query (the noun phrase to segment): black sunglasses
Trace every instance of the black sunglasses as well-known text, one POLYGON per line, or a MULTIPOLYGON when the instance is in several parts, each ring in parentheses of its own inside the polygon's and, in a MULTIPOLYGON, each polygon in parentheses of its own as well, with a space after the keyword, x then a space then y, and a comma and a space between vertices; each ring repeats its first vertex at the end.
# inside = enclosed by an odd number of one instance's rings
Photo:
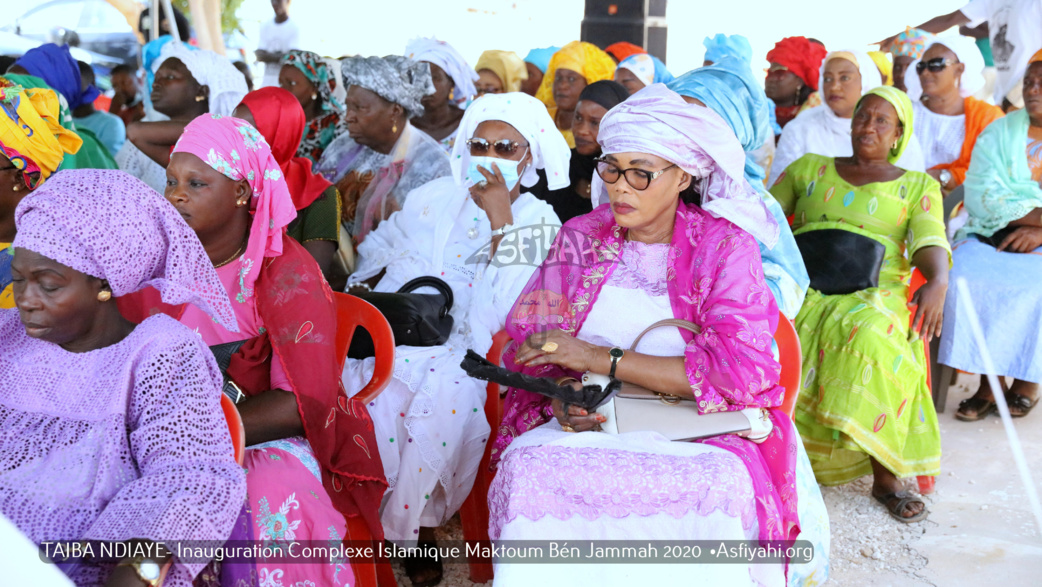
POLYGON ((642 191, 648 188, 651 182, 668 170, 678 165, 674 164, 660 170, 652 172, 637 168, 630 168, 623 170, 616 165, 603 159, 596 159, 596 172, 605 183, 614 184, 624 175, 630 186, 637 190, 642 191))
POLYGON ((921 61, 916 64, 916 73, 921 75, 924 71, 928 70, 933 73, 939 73, 945 69, 949 65, 957 63, 957 61, 948 60, 942 57, 938 57, 925 62, 921 61))
POLYGON ((514 155, 521 146, 528 147, 527 144, 521 145, 517 142, 506 139, 502 139, 493 143, 483 138, 474 138, 467 140, 471 156, 484 156, 489 152, 490 148, 502 157, 509 157, 514 155))

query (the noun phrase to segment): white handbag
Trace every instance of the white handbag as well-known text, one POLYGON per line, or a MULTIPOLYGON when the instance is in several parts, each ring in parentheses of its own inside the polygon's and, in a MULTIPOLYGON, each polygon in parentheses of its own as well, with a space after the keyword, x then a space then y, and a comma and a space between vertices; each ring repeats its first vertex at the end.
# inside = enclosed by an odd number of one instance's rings
MULTIPOLYGON (((764 408, 750 408, 734 411, 699 414, 695 399, 660 393, 623 381, 620 391, 610 400, 596 409, 595 413, 602 414, 607 420, 600 425, 602 431, 613 434, 643 431, 655 431, 673 441, 687 441, 726 434, 736 434, 756 442, 763 442, 773 429, 773 424, 764 408)), ((634 351, 645 334, 658 327, 671 326, 685 329, 697 334, 701 331, 696 324, 680 319, 668 319, 654 323, 637 336, 629 350, 634 351)), ((609 376, 587 372, 582 377, 582 385, 601 385, 604 389, 610 381, 609 376)))

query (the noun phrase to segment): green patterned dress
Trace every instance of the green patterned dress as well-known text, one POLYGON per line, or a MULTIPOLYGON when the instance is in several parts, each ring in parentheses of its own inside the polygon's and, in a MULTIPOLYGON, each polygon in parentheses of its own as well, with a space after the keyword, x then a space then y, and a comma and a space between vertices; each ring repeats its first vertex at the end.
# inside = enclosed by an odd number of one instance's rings
POLYGON ((909 260, 919 249, 936 245, 950 252, 942 218, 942 199, 937 182, 924 173, 909 171, 896 180, 855 186, 842 179, 836 171, 833 158, 807 154, 789 166, 771 190, 788 217, 793 216, 793 234, 825 229, 844 229, 869 237, 887 247, 878 287, 844 295, 824 295, 811 288, 796 321, 803 352, 803 381, 796 409, 796 423, 820 484, 839 485, 871 473, 870 455, 899 477, 939 474, 940 464, 940 440, 937 418, 926 381, 926 365, 922 341, 909 342, 910 314, 907 304, 911 267, 909 260))

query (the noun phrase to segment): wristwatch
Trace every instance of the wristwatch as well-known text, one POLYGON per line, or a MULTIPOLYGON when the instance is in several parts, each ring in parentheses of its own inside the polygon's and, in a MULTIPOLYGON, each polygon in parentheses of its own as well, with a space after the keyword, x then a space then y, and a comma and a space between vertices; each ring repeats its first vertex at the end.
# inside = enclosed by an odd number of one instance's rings
POLYGON ((942 186, 942 187, 947 186, 952 179, 953 175, 950 170, 945 169, 940 171, 939 176, 939 180, 942 186))
POLYGON ((515 227, 511 224, 504 224, 503 226, 497 229, 491 231, 491 236, 494 237, 499 236, 503 236, 508 232, 512 231, 515 227))
POLYGON ((612 362, 609 374, 609 378, 614 378, 615 374, 618 364, 624 356, 624 350, 618 347, 614 347, 609 350, 609 354, 612 362))
POLYGON ((122 560, 117 566, 130 566, 141 580, 152 587, 160 586, 161 570, 159 563, 151 559, 142 557, 135 557, 122 560))

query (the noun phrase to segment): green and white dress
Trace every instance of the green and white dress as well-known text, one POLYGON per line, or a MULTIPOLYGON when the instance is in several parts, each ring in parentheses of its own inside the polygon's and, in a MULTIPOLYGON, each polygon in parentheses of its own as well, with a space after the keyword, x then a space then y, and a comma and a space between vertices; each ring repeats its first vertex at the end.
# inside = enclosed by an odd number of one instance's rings
POLYGON ((815 230, 843 229, 872 238, 887 247, 877 287, 843 295, 825 295, 811 288, 795 321, 803 349, 803 380, 796 410, 796 423, 820 484, 840 485, 871 473, 870 456, 900 477, 939 474, 940 440, 937 419, 926 377, 927 370, 922 341, 909 342, 910 314, 907 304, 911 267, 909 260, 921 248, 940 246, 951 254, 942 219, 942 198, 937 182, 924 173, 907 171, 896 180, 855 186, 842 179, 836 171, 833 158, 807 154, 790 165, 771 190, 785 212, 794 218, 792 226, 794 235, 815 230))

